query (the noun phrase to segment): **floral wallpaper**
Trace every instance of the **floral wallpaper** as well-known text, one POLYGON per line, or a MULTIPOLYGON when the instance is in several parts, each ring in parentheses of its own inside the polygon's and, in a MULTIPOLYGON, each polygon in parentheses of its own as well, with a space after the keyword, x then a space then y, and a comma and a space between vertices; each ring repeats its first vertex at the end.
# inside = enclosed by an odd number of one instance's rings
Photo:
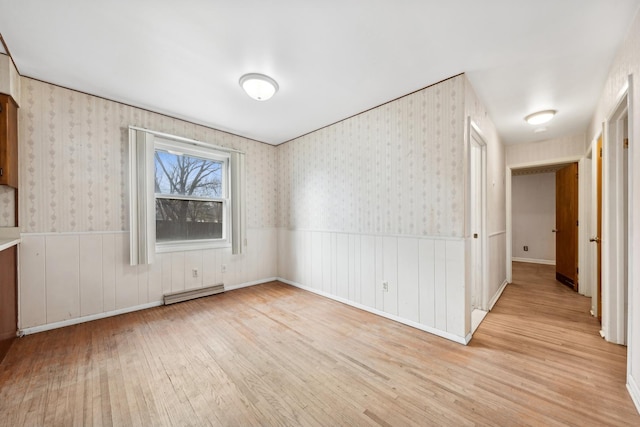
MULTIPOLYGON (((20 225, 23 232, 62 232, 117 231, 128 229, 127 180, 128 126, 133 125, 246 151, 247 179, 247 226, 253 228, 276 226, 276 203, 275 171, 277 160, 275 147, 212 129, 27 78, 22 78, 21 107, 19 111, 20 177, 20 225)), ((8 224, 13 221, 13 195, 4 190, 0 194, 0 222, 8 224)))
POLYGON ((10 187, 0 186, 0 227, 15 227, 15 220, 14 216, 15 208, 15 199, 14 190, 10 187))
POLYGON ((278 147, 278 226, 288 228, 392 234, 459 237, 463 235, 464 212, 464 87, 466 77, 461 75, 422 90, 294 140, 278 147))
MULTIPOLYGON (((506 230, 505 163, 505 147, 501 142, 497 131, 486 109, 478 97, 469 80, 465 79, 466 92, 465 97, 465 117, 471 117, 471 119, 480 130, 487 145, 487 221, 488 233, 492 233, 506 230)), ((465 129, 465 133, 470 130, 465 129)))

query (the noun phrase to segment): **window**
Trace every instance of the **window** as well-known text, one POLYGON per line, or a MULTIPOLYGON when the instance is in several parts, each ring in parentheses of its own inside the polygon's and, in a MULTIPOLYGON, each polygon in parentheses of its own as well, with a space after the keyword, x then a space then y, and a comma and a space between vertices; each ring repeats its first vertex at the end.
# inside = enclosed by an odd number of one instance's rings
POLYGON ((188 247, 207 245, 208 247, 228 244, 229 197, 228 172, 229 154, 193 147, 177 142, 156 138, 154 146, 154 185, 155 207, 156 251, 160 252, 188 247))
POLYGON ((130 264, 135 265, 153 263, 155 252, 171 252, 221 247, 231 247, 232 254, 241 254, 245 245, 245 210, 243 196, 245 183, 244 172, 244 153, 232 149, 217 147, 207 143, 130 126, 129 131, 129 186, 130 264))

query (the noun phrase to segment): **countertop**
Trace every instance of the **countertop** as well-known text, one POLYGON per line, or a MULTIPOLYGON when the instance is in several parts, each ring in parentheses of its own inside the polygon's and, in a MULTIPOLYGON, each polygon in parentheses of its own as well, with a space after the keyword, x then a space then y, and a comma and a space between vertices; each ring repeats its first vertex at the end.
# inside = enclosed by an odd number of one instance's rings
POLYGON ((0 251, 7 249, 16 245, 21 242, 20 233, 18 227, 0 227, 0 251))
POLYGON ((10 239, 0 238, 0 251, 2 251, 18 244, 21 242, 21 239, 10 239))

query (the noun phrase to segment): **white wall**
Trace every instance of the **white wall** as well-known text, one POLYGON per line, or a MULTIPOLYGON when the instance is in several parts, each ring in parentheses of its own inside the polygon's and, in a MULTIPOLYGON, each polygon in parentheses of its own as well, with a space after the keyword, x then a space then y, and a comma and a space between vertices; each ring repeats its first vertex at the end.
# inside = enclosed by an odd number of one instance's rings
POLYGON ((470 88, 465 76, 461 75, 284 144, 278 147, 278 223, 279 277, 288 282, 354 305, 365 308, 460 342, 467 340, 470 329, 466 292, 465 217, 467 176, 465 126, 467 112, 479 124, 488 142, 490 189, 490 230, 495 232, 489 259, 498 259, 490 275, 497 290, 504 281, 504 221, 504 154, 493 125, 470 88), (383 280, 389 283, 389 292, 381 292, 383 280), (468 97, 473 105, 467 108, 465 104, 468 97))
MULTIPOLYGON (((504 283, 504 151, 491 122, 464 76, 459 76, 283 145, 277 148, 186 122, 23 77, 21 107, 19 115, 21 184, 20 223, 24 241, 20 261, 20 328, 35 328, 138 308, 158 302, 163 292, 209 285, 221 279, 231 288, 273 278, 277 274, 287 281, 318 291, 311 277, 334 277, 335 288, 323 293, 460 342, 467 340, 471 325, 466 311, 465 204, 467 177, 465 127, 467 113, 479 125, 488 142, 490 251, 492 290, 504 283), (249 236, 247 253, 237 258, 225 250, 199 251, 161 255, 155 265, 132 267, 127 263, 127 126, 134 125, 246 151, 249 236), (389 282, 389 291, 380 298, 382 280, 389 282), (201 269, 201 278, 191 278, 191 268, 201 269), (367 289, 376 291, 376 300, 367 299, 367 289), (228 272, 220 273, 224 262, 228 272)), ((0 218, 8 218, 13 210, 8 195, 0 193, 0 218)))
POLYGON ((513 176, 512 181, 512 219, 513 223, 512 256, 522 261, 549 263, 555 263, 556 256, 555 243, 555 235, 552 231, 555 227, 555 173, 538 173, 513 176), (523 246, 528 246, 528 251, 524 251, 523 246))
MULTIPOLYGON (((27 78, 22 78, 22 100, 19 112, 20 224, 23 240, 20 250, 20 328, 30 328, 123 310, 133 309, 160 301, 163 292, 206 286, 222 282, 231 287, 275 278, 277 265, 276 198, 276 148, 272 146, 27 78), (247 249, 244 255, 232 256, 227 249, 162 254, 152 266, 128 266, 127 129, 129 124, 245 151, 247 167, 247 249), (195 280, 190 273, 197 267, 202 273, 195 280), (226 273, 222 275, 222 264, 226 264, 226 273)), ((0 194, 0 218, 12 216, 11 204, 4 201, 8 196, 0 194)))
MULTIPOLYGON (((593 140, 599 133, 606 118, 612 111, 622 91, 627 83, 629 74, 633 76, 633 87, 629 94, 631 107, 630 114, 630 149, 631 197, 629 201, 631 207, 632 215, 629 219, 630 229, 629 239, 631 252, 630 257, 631 274, 629 280, 630 333, 628 337, 628 360, 627 385, 636 406, 640 411, 640 342, 638 338, 640 331, 640 274, 638 270, 638 257, 640 253, 640 227, 636 226, 640 221, 640 175, 637 171, 640 166, 640 119, 638 115, 640 108, 640 15, 637 14, 628 34, 627 38, 615 57, 598 104, 597 109, 590 123, 587 137, 589 141, 593 140)), ((616 25, 616 23, 603 23, 603 25, 616 25)))
POLYGON ((585 154, 587 147, 586 138, 584 134, 571 135, 571 136, 523 144, 513 144, 505 146, 506 165, 511 166, 535 163, 537 162, 542 163, 554 160, 560 159, 581 157, 585 154))
MULTIPOLYGON (((471 117, 472 121, 479 127, 487 144, 487 218, 489 278, 487 292, 490 309, 506 285, 506 219, 505 162, 505 147, 500 140, 496 129, 486 109, 480 101, 468 79, 465 79, 465 98, 464 103, 465 115, 471 117)), ((468 245, 471 237, 468 229, 466 235, 468 245)))

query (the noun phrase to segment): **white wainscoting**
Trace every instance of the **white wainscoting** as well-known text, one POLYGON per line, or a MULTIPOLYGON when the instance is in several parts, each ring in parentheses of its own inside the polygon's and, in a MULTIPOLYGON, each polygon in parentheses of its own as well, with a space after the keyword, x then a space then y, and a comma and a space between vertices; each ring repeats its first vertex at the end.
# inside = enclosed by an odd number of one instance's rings
POLYGON ((74 319, 91 319, 120 313, 136 307, 143 308, 161 300, 164 293, 224 283, 227 290, 275 278, 277 266, 277 232, 275 228, 247 229, 247 245, 243 255, 232 255, 230 248, 158 254, 153 265, 129 266, 129 238, 127 232, 22 234, 19 265, 19 285, 20 289, 19 318, 21 330, 48 325, 64 325, 74 323, 74 319), (198 268, 198 277, 193 277, 192 270, 198 268), (222 273, 223 264, 227 270, 222 273))
POLYGON ((440 238, 385 236, 351 233, 293 230, 279 228, 278 233, 278 277, 285 282, 410 325, 461 343, 467 343, 470 337, 465 325, 465 265, 464 240, 457 238, 440 238), (382 292, 382 282, 388 282, 388 292, 382 292))
POLYGON ((507 283, 506 276, 507 267, 506 264, 506 230, 503 230, 489 234, 489 287, 488 291, 489 303, 489 310, 493 307, 499 298, 507 283))

